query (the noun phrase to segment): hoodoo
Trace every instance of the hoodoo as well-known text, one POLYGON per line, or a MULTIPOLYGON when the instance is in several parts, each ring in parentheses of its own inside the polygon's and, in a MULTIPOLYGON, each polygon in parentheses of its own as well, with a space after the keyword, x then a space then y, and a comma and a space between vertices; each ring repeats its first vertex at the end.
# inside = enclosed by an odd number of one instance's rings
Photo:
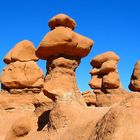
POLYGON ((92 89, 94 89, 95 94, 96 92, 100 92, 108 89, 115 89, 120 87, 120 81, 118 72, 117 68, 117 64, 119 60, 119 56, 113 52, 111 51, 107 52, 106 52, 102 54, 98 55, 92 59, 91 64, 93 67, 93 68, 90 72, 90 73, 92 76, 92 78, 89 84, 92 89))
POLYGON ((44 87, 44 91, 45 95, 54 100, 63 100, 76 99, 80 100, 81 97, 76 81, 75 71, 78 66, 80 63, 81 58, 87 56, 90 51, 93 44, 92 40, 79 34, 74 32, 73 29, 74 29, 76 25, 75 21, 66 15, 62 14, 59 14, 54 17, 49 21, 49 25, 52 30, 48 33, 45 36, 41 42, 36 52, 37 57, 41 59, 47 60, 47 74, 45 80, 44 87))
POLYGON ((11 93, 22 93, 29 92, 38 93, 40 92, 44 82, 44 78, 42 70, 40 69, 35 61, 39 60, 38 59, 35 54, 35 48, 32 42, 31 42, 27 40, 23 40, 14 46, 14 48, 7 54, 3 60, 8 65, 3 69, 1 77, 2 88, 5 90, 9 91, 11 93))
POLYGON ((140 60, 138 61, 136 62, 138 63, 136 63, 132 74, 131 79, 129 86, 129 89, 133 91, 137 91, 140 92, 140 60))

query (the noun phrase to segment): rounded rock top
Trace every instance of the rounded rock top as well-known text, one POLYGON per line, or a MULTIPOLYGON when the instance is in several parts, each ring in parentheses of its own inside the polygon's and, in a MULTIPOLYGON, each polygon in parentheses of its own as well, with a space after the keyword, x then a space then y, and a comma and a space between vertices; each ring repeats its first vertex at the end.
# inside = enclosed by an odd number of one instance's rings
POLYGON ((38 59, 36 55, 35 54, 35 50, 36 50, 32 42, 28 40, 24 40, 20 42, 15 45, 14 48, 11 49, 7 54, 3 60, 6 64, 8 64, 12 62, 19 61, 23 62, 28 61, 37 61, 38 59))
POLYGON ((64 14, 59 14, 50 19, 50 20, 48 24, 49 26, 52 30, 56 28, 55 27, 63 26, 66 27, 71 28, 73 31, 76 26, 76 23, 73 19, 68 16, 64 14))
POLYGON ((90 39, 72 31, 71 29, 63 27, 58 27, 46 34, 42 41, 40 42, 39 46, 36 51, 36 56, 41 59, 47 60, 48 58, 52 56, 61 55, 74 56, 82 58, 86 56, 87 56, 91 49, 94 42, 90 39))
POLYGON ((101 65, 105 62, 110 60, 114 60, 114 61, 118 62, 120 58, 119 57, 116 53, 112 51, 107 51, 109 52, 106 52, 102 54, 96 56, 91 60, 90 64, 94 67, 101 67, 101 65))

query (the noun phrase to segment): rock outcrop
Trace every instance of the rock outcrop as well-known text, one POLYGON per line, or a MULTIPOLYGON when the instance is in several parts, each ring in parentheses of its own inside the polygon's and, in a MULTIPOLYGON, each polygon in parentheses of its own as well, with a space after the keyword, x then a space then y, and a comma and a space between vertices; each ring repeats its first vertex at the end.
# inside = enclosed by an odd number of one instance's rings
POLYGON ((125 100, 121 102, 121 103, 117 105, 112 107, 104 117, 98 122, 96 126, 96 130, 95 135, 90 139, 95 140, 136 140, 140 139, 140 135, 139 131, 140 125, 140 120, 138 119, 140 116, 140 103, 139 105, 140 96, 139 96, 135 94, 133 95, 132 95, 125 100))
POLYGON ((91 80, 89 84, 89 85, 93 90, 94 88, 94 92, 101 93, 99 92, 104 92, 109 89, 116 89, 120 87, 120 81, 118 72, 117 68, 117 64, 119 60, 119 56, 113 52, 111 51, 107 52, 106 52, 100 55, 98 55, 92 59, 91 64, 93 67, 93 68, 90 72, 90 73, 92 76, 91 80))
MULTIPOLYGON (((8 53, 4 60, 8 65, 4 69, 0 81, 2 81, 2 86, 4 90, 0 93, 0 140, 77 140, 140 140, 140 135, 139 131, 140 127, 140 106, 139 102, 140 98, 140 94, 135 92, 131 94, 124 90, 121 86, 117 70, 117 65, 119 58, 115 53, 109 52, 96 56, 91 62, 93 68, 91 71, 92 79, 90 85, 95 91, 87 91, 81 94, 76 83, 75 71, 80 63, 81 58, 85 57, 90 51, 93 41, 74 32, 73 31, 76 25, 75 21, 66 15, 61 14, 52 18, 49 23, 51 30, 44 38, 41 42, 36 52, 37 57, 47 60, 47 73, 44 85, 43 84, 43 73, 42 72, 37 65, 35 61, 38 59, 35 55, 35 49, 32 43, 27 41, 20 42, 17 46, 8 53), (23 93, 31 91, 35 92, 39 92, 42 86, 44 91, 39 94, 9 94, 7 90, 11 93, 23 93)), ((139 62, 137 62, 132 78, 134 80, 136 76, 139 81, 139 62)))
POLYGON ((86 91, 82 93, 82 97, 83 96, 85 101, 88 106, 93 106, 91 105, 95 106, 96 104, 96 96, 93 92, 89 91, 86 91))
POLYGON ((137 91, 140 92, 140 59, 135 65, 132 76, 131 75, 131 80, 129 85, 129 89, 133 91, 137 91))
POLYGON ((15 47, 5 56, 4 61, 7 65, 8 64, 3 70, 1 76, 2 89, 7 90, 11 93, 20 93, 31 92, 38 93, 40 92, 44 82, 44 78, 42 70, 40 69, 35 61, 39 60, 38 59, 35 54, 35 48, 33 45, 33 43, 27 40, 24 40, 15 45, 15 47))
POLYGON ((45 95, 55 101, 56 100, 80 100, 80 102, 84 102, 82 97, 77 86, 76 81, 75 71, 78 66, 80 63, 81 58, 85 57, 89 53, 91 48, 93 44, 93 41, 71 30, 74 29, 76 24, 75 21, 66 15, 61 14, 54 17, 49 21, 49 25, 52 30, 48 33, 45 36, 41 42, 36 52, 37 57, 41 59, 47 60, 47 72, 43 89, 45 95))

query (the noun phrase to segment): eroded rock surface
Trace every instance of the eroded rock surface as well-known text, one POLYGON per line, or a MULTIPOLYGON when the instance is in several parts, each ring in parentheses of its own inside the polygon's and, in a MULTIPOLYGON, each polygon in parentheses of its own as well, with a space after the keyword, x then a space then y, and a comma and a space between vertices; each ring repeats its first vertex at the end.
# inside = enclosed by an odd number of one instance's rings
POLYGON ((12 47, 12 50, 10 50, 3 60, 6 64, 8 64, 12 62, 18 61, 22 62, 31 61, 37 61, 38 59, 35 54, 35 48, 32 42, 27 40, 24 40, 20 42, 15 45, 13 49, 12 47))
POLYGON ((133 91, 140 91, 140 59, 135 65, 132 76, 131 75, 131 80, 129 85, 129 89, 133 91))
POLYGON ((90 39, 72 31, 71 28, 73 29, 75 26, 75 21, 67 16, 68 15, 57 15, 51 19, 49 23, 49 25, 53 30, 46 34, 42 41, 41 41, 39 46, 36 52, 38 58, 47 60, 47 74, 45 80, 44 86, 43 88, 44 94, 55 101, 58 100, 77 100, 80 104, 85 104, 84 100, 79 91, 76 81, 75 71, 79 64, 82 57, 85 57, 90 51, 93 44, 93 41, 90 39), (69 22, 64 22, 64 21, 68 21, 69 22))
POLYGON ((89 85, 93 90, 94 88, 96 93, 96 89, 104 90, 107 89, 116 89, 120 87, 120 80, 117 68, 117 64, 119 60, 119 56, 113 52, 111 51, 107 52, 106 52, 102 54, 98 55, 91 60, 91 64, 93 67, 93 68, 90 72, 90 73, 92 77, 90 82, 89 85))
POLYGON ((2 89, 9 91, 11 93, 25 93, 26 91, 29 92, 38 93, 40 92, 42 87, 43 87, 44 80, 43 71, 40 69, 35 61, 39 60, 35 54, 35 48, 32 42, 31 42, 27 40, 24 40, 15 45, 15 46, 6 56, 4 59, 4 62, 8 64, 3 70, 1 76, 2 89))

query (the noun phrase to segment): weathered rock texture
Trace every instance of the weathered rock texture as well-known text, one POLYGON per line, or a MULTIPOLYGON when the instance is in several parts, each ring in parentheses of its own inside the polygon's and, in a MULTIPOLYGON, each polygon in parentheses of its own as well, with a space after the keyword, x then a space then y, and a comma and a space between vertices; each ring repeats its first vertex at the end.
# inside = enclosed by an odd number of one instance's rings
POLYGON ((100 93, 102 91, 104 92, 105 90, 110 89, 116 89, 120 87, 120 81, 118 72, 117 68, 117 64, 119 60, 119 56, 113 52, 111 51, 109 51, 97 56, 92 59, 91 64, 93 67, 93 68, 90 72, 90 73, 92 76, 91 80, 89 84, 92 89, 94 89, 94 92, 100 93))
POLYGON ((8 64, 12 62, 18 61, 22 62, 31 61, 37 61, 38 59, 35 54, 35 48, 32 42, 27 40, 24 40, 20 42, 15 45, 13 49, 12 47, 12 50, 10 50, 3 60, 6 64, 8 64))
POLYGON ((111 108, 105 116, 97 123, 96 128, 96 132, 94 136, 93 135, 92 140, 136 140, 140 139, 140 135, 139 131, 140 125, 140 120, 138 119, 140 116, 140 111, 139 106, 140 108, 139 100, 140 102, 140 96, 134 95, 121 102, 121 103, 111 108))
POLYGON ((8 53, 4 59, 4 62, 8 64, 3 70, 1 76, 2 87, 4 90, 8 90, 11 93, 15 93, 30 92, 39 93, 42 87, 44 82, 44 78, 42 70, 40 69, 35 61, 39 60, 38 59, 35 54, 35 47, 34 47, 32 42, 25 40, 24 40, 15 45, 15 47, 8 53))
POLYGON ((55 16, 50 20, 48 26, 49 24, 49 26, 52 30, 56 28, 57 27, 62 26, 70 28, 71 28, 73 31, 76 26, 76 23, 73 19, 68 16, 64 14, 59 14, 55 16))
POLYGON ((83 96, 85 101, 88 106, 96 105, 96 95, 92 92, 90 91, 86 91, 82 93, 82 97, 83 96))
POLYGON ((43 89, 45 95, 54 100, 79 100, 84 103, 82 96, 80 94, 79 90, 77 86, 76 81, 75 71, 79 64, 82 57, 85 57, 89 53, 91 48, 93 44, 93 41, 71 30, 72 29, 74 29, 76 24, 74 20, 65 15, 60 14, 54 17, 49 21, 49 25, 53 30, 46 34, 42 41, 41 41, 39 46, 37 50, 36 51, 36 55, 41 59, 47 60, 47 74, 45 79, 45 83, 43 89))
POLYGON ((133 91, 139 91, 140 93, 140 59, 135 65, 132 76, 131 75, 131 80, 129 85, 129 89, 133 91))

